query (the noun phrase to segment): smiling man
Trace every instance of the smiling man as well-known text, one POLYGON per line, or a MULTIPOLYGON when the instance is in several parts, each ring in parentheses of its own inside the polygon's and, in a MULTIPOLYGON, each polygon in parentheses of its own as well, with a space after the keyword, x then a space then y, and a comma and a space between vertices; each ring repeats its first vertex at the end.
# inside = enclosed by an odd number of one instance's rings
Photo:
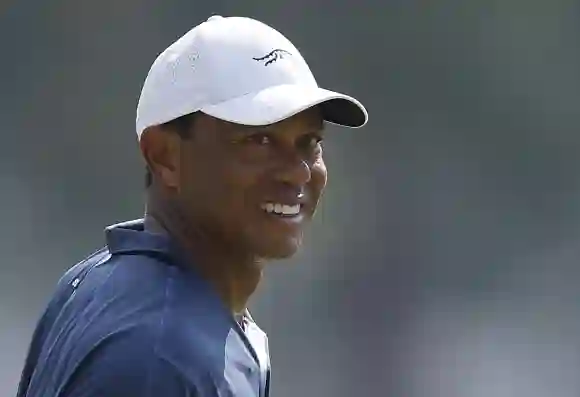
POLYGON ((358 128, 368 121, 365 108, 352 97, 319 88, 307 64, 293 44, 273 28, 252 19, 237 17, 213 17, 189 31, 158 56, 151 68, 143 86, 137 110, 136 125, 140 148, 147 167, 147 206, 144 218, 106 228, 106 246, 69 270, 59 282, 57 289, 38 325, 29 350, 18 393, 18 397, 194 397, 263 397, 269 395, 270 363, 266 336, 250 317, 245 305, 259 283, 266 261, 292 256, 301 244, 303 228, 313 216, 328 177, 322 155, 323 126, 325 122, 358 128))

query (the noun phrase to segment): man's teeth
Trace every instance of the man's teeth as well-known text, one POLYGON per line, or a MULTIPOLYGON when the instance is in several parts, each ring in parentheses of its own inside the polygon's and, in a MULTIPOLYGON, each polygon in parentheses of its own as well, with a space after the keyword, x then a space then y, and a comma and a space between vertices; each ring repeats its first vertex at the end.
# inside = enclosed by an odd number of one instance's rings
POLYGON ((292 205, 288 205, 277 203, 267 203, 262 205, 262 209, 269 213, 273 213, 279 215, 284 215, 288 216, 295 215, 299 214, 301 208, 300 204, 292 205))

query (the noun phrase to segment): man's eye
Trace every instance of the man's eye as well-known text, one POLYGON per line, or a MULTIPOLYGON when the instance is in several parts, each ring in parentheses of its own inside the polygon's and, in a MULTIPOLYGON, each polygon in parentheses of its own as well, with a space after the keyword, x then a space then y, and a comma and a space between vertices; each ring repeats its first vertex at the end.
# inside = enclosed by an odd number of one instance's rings
POLYGON ((310 136, 306 136, 301 140, 300 145, 303 149, 310 150, 315 150, 319 149, 323 140, 323 138, 317 135, 308 135, 310 136))
POLYGON ((251 134, 253 135, 249 135, 246 139, 246 142, 259 145, 269 145, 272 141, 270 137, 266 134, 251 134))
POLYGON ((311 145, 312 147, 316 147, 322 144, 323 138, 318 136, 311 138, 311 145))

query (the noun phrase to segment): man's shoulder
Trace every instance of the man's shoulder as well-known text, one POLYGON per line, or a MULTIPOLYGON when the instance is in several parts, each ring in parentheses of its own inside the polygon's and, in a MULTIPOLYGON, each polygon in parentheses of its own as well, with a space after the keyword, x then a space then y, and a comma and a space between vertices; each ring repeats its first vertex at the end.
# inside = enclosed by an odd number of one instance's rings
MULTIPOLYGON (((208 336, 215 330, 211 318, 203 318, 203 310, 196 314, 187 307, 203 307, 203 301, 196 302, 195 284, 189 288, 180 272, 162 259, 145 255, 113 255, 104 247, 72 267, 62 277, 47 309, 42 317, 34 342, 42 349, 33 354, 37 373, 52 370, 58 372, 57 378, 65 381, 81 368, 89 368, 91 373, 99 373, 100 377, 115 376, 110 371, 113 362, 123 362, 135 369, 113 367, 129 376, 135 371, 143 371, 147 368, 163 367, 166 372, 186 383, 193 383, 199 371, 211 369, 207 360, 208 336), (143 365, 147 359, 156 362, 149 367, 143 365)), ((82 382, 91 382, 91 376, 82 382)))
POLYGON ((53 298, 59 300, 67 299, 61 315, 65 318, 70 316, 77 328, 82 328, 84 323, 90 331, 103 329, 103 332, 112 332, 125 327, 147 324, 163 324, 163 317, 171 313, 169 309, 176 299, 172 299, 173 295, 182 291, 175 291, 176 280, 180 280, 181 272, 165 259, 146 254, 114 255, 105 247, 75 265, 66 272, 59 282, 53 298))
POLYGON ((48 343, 58 344, 64 351, 69 349, 77 351, 90 348, 108 335, 113 335, 124 330, 131 329, 148 330, 161 323, 166 303, 166 287, 171 276, 165 267, 154 258, 143 256, 122 256, 112 255, 106 247, 97 251, 72 267, 61 277, 42 320, 50 331, 46 337, 48 343))
POLYGON ((69 286, 75 290, 68 303, 71 307, 75 327, 88 336, 93 332, 97 333, 96 338, 129 329, 136 329, 130 334, 134 338, 148 337, 147 343, 153 345, 160 356, 167 355, 167 351, 171 350, 190 355, 205 354, 211 347, 209 341, 218 339, 219 334, 223 334, 223 340, 232 327, 217 305, 216 298, 207 291, 203 282, 186 270, 172 263, 170 259, 146 254, 112 255, 105 249, 99 251, 71 269, 65 276, 69 286))

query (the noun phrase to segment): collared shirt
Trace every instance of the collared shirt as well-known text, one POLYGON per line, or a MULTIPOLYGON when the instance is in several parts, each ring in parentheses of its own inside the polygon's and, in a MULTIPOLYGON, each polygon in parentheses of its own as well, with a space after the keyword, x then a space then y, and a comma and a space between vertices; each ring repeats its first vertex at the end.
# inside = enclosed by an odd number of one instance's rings
POLYGON ((145 231, 142 219, 106 228, 106 247, 74 266, 62 277, 50 302, 37 325, 29 350, 16 397, 267 397, 269 393, 270 365, 267 338, 248 313, 244 316, 244 329, 239 325, 211 287, 187 264, 185 257, 169 237, 145 231))

